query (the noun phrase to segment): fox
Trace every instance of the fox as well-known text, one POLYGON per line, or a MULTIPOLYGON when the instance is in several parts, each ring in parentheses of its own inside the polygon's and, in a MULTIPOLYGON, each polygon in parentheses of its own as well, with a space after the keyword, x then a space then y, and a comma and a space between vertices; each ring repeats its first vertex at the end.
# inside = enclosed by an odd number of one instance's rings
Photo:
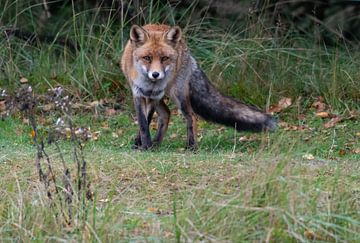
POLYGON ((197 115, 208 121, 232 127, 239 131, 250 131, 257 132, 274 130, 277 125, 276 120, 270 115, 251 105, 246 104, 231 97, 221 94, 209 80, 205 73, 199 66, 189 49, 180 27, 161 24, 149 24, 142 26, 132 25, 130 29, 130 36, 125 46, 120 62, 121 69, 130 87, 139 128, 133 147, 137 149, 146 150, 160 145, 168 128, 170 117, 170 111, 164 99, 168 97, 174 103, 184 116, 186 123, 187 134, 186 149, 196 149, 197 121, 197 115), (157 113, 157 131, 152 141, 149 126, 155 112, 157 113))

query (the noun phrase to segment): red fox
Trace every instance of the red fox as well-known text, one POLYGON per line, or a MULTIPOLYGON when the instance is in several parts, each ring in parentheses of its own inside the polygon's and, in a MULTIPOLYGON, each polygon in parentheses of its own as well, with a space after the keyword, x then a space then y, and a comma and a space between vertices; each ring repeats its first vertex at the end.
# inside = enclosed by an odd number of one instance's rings
POLYGON ((125 47, 121 61, 121 68, 131 88, 139 127, 139 131, 133 147, 145 150, 160 144, 163 139, 169 124, 170 112, 164 101, 164 95, 168 96, 177 106, 181 111, 185 118, 187 126, 187 148, 192 149, 196 147, 196 114, 205 119, 213 122, 233 127, 238 130, 249 130, 253 131, 272 130, 276 128, 276 122, 271 116, 266 114, 255 107, 244 104, 232 98, 220 94, 210 82, 193 57, 182 35, 181 29, 177 26, 172 27, 160 24, 149 24, 142 27, 133 24, 130 31, 130 38, 125 47), (157 126, 157 132, 152 142, 148 127, 155 111, 158 115, 157 126))

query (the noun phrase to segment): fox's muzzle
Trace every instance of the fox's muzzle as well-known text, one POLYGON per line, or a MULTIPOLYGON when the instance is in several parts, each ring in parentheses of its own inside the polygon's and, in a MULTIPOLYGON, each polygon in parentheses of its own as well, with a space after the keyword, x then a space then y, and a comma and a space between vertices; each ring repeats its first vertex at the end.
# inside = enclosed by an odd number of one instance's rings
POLYGON ((149 71, 148 73, 148 77, 151 81, 156 82, 158 80, 159 80, 163 79, 165 75, 164 76, 164 72, 160 71, 149 71))

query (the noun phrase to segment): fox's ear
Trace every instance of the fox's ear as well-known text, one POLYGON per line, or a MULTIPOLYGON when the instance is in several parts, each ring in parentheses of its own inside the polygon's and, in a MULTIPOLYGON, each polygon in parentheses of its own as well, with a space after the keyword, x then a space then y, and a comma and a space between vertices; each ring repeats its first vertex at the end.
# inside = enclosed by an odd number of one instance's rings
POLYGON ((146 30, 145 30, 141 27, 137 25, 133 25, 131 28, 130 33, 130 40, 134 42, 135 44, 140 45, 142 44, 148 39, 149 35, 146 30))
POLYGON ((182 32, 180 27, 176 26, 175 26, 173 27, 172 27, 166 32, 165 37, 169 42, 175 45, 181 40, 182 36, 182 32))

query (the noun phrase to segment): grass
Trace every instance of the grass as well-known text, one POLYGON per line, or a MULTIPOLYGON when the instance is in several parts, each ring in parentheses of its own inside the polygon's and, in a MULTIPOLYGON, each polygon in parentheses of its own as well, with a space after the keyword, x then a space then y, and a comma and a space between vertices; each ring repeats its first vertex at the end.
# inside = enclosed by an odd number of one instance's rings
MULTIPOLYGON (((238 242, 256 241, 273 242, 356 242, 360 240, 359 192, 359 155, 355 150, 359 148, 359 120, 345 120, 326 130, 323 125, 327 120, 316 117, 311 105, 316 96, 323 96, 331 113, 346 118, 352 110, 359 111, 360 91, 359 54, 346 46, 323 47, 313 40, 293 35, 286 38, 273 38, 264 20, 256 20, 226 29, 207 19, 193 20, 188 17, 195 11, 192 7, 181 13, 175 13, 153 1, 138 18, 144 22, 157 22, 179 23, 186 31, 186 36, 193 54, 217 87, 227 94, 261 107, 275 103, 282 97, 293 97, 293 105, 277 115, 278 120, 294 126, 306 125, 306 130, 287 130, 281 127, 275 133, 259 134, 236 133, 231 129, 199 121, 199 150, 195 153, 185 151, 185 125, 180 115, 172 117, 169 130, 161 147, 153 151, 143 152, 131 150, 132 140, 137 130, 133 117, 130 93, 117 64, 131 24, 124 19, 106 18, 97 8, 78 11, 67 8, 58 17, 41 27, 38 16, 42 13, 40 6, 18 0, 0 2, 1 23, 9 24, 20 23, 29 30, 35 29, 42 33, 59 33, 58 38, 66 37, 79 44, 80 49, 72 51, 56 42, 33 45, 15 38, 0 37, 0 88, 13 90, 20 86, 19 80, 23 75, 39 94, 56 85, 63 85, 77 102, 92 101, 100 99, 121 100, 116 116, 80 112, 74 115, 74 123, 78 126, 90 126, 92 132, 100 132, 100 137, 85 144, 85 152, 94 200, 86 205, 85 222, 75 221, 72 226, 66 226, 54 215, 60 209, 51 207, 39 180, 34 164, 35 150, 30 137, 31 129, 19 114, 0 121, 0 194, 0 241, 81 241, 116 242, 120 241, 181 242, 189 241, 238 242)), ((39 115, 39 129, 46 131, 58 118, 54 115, 39 115)), ((61 169, 57 150, 47 144, 47 150, 57 171, 61 169)), ((60 146, 71 158, 71 147, 65 143, 60 146)), ((76 164, 69 163, 73 171, 76 164)))
MULTIPOLYGON (((58 227, 58 222, 53 214, 39 183, 33 164, 35 151, 31 144, 30 129, 18 119, 1 121, 0 146, 3 152, 0 162, 1 190, 3 197, 0 206, 0 235, 3 240, 38 241, 54 240, 91 241, 177 241, 267 241, 309 241, 313 238, 319 241, 359 241, 360 218, 358 213, 359 201, 359 155, 350 153, 340 154, 338 150, 355 137, 352 133, 358 125, 351 122, 325 133, 314 120, 314 126, 320 133, 297 131, 280 131, 270 134, 257 134, 254 141, 238 142, 240 134, 234 134, 232 129, 220 129, 215 125, 202 123, 199 136, 202 137, 197 153, 183 151, 185 129, 180 117, 175 116, 163 145, 156 151, 142 152, 131 150, 132 139, 137 127, 131 121, 130 114, 125 111, 121 115, 108 118, 96 118, 88 114, 77 117, 77 124, 92 123, 91 128, 102 133, 99 138, 86 144, 85 154, 89 164, 89 174, 95 198, 88 206, 87 219, 83 227, 58 227), (114 139, 112 133, 117 130, 121 137, 114 139), (314 154, 314 159, 308 159, 304 154, 314 154)), ((56 150, 48 146, 48 152, 56 167, 60 167, 56 150)), ((359 146, 359 141, 355 140, 354 148, 359 146)), ((70 151, 66 145, 63 151, 70 151)))

